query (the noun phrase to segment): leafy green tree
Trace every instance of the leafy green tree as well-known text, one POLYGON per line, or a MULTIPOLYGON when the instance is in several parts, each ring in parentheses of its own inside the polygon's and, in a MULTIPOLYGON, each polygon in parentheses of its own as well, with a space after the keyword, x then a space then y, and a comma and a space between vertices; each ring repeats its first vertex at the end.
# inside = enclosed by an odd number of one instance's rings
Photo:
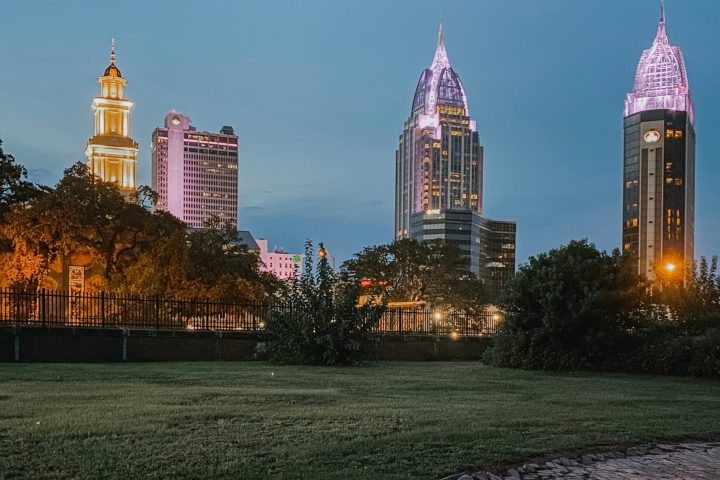
POLYGON ((643 326, 648 313, 647 284, 638 276, 635 265, 616 250, 611 254, 599 251, 594 245, 583 240, 571 242, 567 245, 530 258, 528 264, 523 265, 509 283, 501 303, 505 313, 505 320, 496 339, 493 357, 499 365, 535 369, 559 369, 592 368, 607 361, 624 348, 628 333, 643 326))
POLYGON ((32 289, 37 287, 47 273, 51 263, 61 256, 81 252, 88 253, 104 271, 105 288, 115 292, 186 297, 205 297, 226 301, 257 301, 267 299, 275 289, 277 281, 270 274, 260 273, 258 256, 239 243, 236 229, 211 221, 208 229, 189 231, 187 225, 168 213, 151 211, 157 201, 157 194, 147 187, 141 187, 130 201, 121 194, 116 185, 100 181, 89 172, 84 164, 78 163, 67 169, 55 188, 45 189, 23 202, 12 204, 0 227, 11 248, 0 260, 5 275, 14 286, 32 289))
POLYGON ((37 196, 42 189, 27 180, 27 171, 24 166, 16 163, 13 156, 4 152, 2 148, 3 141, 0 138, 0 222, 14 205, 22 204, 37 196))
POLYGON ((350 364, 366 358, 373 343, 372 330, 379 320, 384 310, 383 305, 371 301, 357 307, 359 288, 356 283, 342 282, 331 269, 322 244, 320 244, 317 265, 312 244, 309 240, 306 244, 304 271, 296 280, 289 284, 281 295, 282 301, 281 308, 274 309, 267 322, 267 341, 262 352, 275 362, 297 364, 314 364, 325 365, 350 364))
POLYGON ((468 310, 482 309, 490 300, 482 283, 469 269, 469 259, 456 245, 442 241, 418 242, 407 238, 388 245, 367 247, 342 265, 342 274, 349 280, 357 284, 366 279, 371 281, 372 285, 364 289, 366 293, 383 296, 388 302, 403 301, 425 301, 437 306, 468 310))
POLYGON ((656 289, 656 302, 666 305, 675 327, 689 333, 698 333, 712 327, 720 327, 720 277, 718 273, 718 257, 713 257, 709 260, 704 256, 699 261, 689 267, 684 279, 675 277, 661 270, 656 274, 661 287, 656 289))
MULTIPOLYGON (((4 233, 14 244, 14 253, 28 251, 40 256, 44 270, 59 255, 67 255, 81 250, 89 252, 104 269, 106 278, 110 279, 132 261, 144 242, 150 242, 157 232, 156 218, 139 204, 128 202, 114 184, 103 182, 93 177, 84 164, 78 162, 66 170, 63 176, 54 189, 50 189, 25 204, 15 206, 3 224, 4 233)), ((183 224, 176 222, 176 229, 183 224)))

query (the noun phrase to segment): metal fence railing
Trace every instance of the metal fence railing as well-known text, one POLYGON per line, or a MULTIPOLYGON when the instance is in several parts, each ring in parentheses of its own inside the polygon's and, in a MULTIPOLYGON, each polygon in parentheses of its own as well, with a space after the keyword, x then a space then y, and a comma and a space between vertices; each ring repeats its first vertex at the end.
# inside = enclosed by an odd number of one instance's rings
MULTIPOLYGON (((238 303, 220 302, 208 299, 182 299, 137 295, 123 295, 103 292, 91 293, 71 293, 64 291, 23 291, 5 289, 0 291, 0 325, 72 326, 77 327, 174 329, 183 330, 262 331, 270 315, 283 311, 290 311, 288 306, 281 303, 238 303)), ((435 310, 424 308, 388 307, 374 329, 375 333, 456 335, 473 336, 494 334, 502 320, 500 311, 492 310, 475 313, 451 310, 435 310)))

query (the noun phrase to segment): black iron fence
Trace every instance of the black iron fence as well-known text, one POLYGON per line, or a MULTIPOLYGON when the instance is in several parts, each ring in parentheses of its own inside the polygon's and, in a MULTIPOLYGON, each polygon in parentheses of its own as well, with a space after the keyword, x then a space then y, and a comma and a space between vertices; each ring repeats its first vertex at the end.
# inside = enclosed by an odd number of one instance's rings
MULTIPOLYGON (((106 328, 142 328, 187 330, 262 331, 270 315, 282 311, 291 312, 291 307, 283 304, 218 302, 208 299, 177 299, 152 296, 111 294, 103 292, 93 293, 71 293, 64 291, 21 291, 6 289, 0 291, 0 324, 13 325, 64 326, 106 328)), ((376 333, 430 334, 475 336, 493 334, 502 320, 501 312, 489 310, 473 314, 461 311, 424 308, 409 308, 389 307, 375 327, 376 333)))

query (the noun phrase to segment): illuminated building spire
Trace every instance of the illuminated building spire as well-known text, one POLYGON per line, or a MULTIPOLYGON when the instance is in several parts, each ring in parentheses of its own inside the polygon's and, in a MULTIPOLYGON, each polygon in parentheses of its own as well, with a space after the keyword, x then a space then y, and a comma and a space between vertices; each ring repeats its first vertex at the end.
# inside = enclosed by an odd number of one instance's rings
POLYGON ((442 16, 441 16, 439 25, 438 34, 438 45, 444 45, 444 36, 443 27, 444 21, 442 16))
POLYGON ((437 112, 437 105, 442 104, 457 106, 462 106, 465 110, 465 114, 470 115, 464 89, 459 77, 452 68, 446 50, 444 40, 444 23, 441 18, 438 30, 438 41, 431 67, 423 71, 417 86, 413 102, 412 111, 416 112, 422 110, 424 114, 433 115, 437 112))
POLYGON ((138 150, 138 144, 130 137, 130 113, 133 103, 124 97, 124 91, 127 84, 115 62, 115 39, 113 36, 111 45, 110 64, 98 79, 101 88, 100 95, 93 100, 92 107, 95 116, 94 127, 94 136, 90 138, 86 147, 86 156, 88 160, 88 168, 94 175, 107 182, 116 183, 122 192, 131 193, 136 190, 136 158, 138 150))
POLYGON ((694 107, 689 87, 687 74, 682 53, 679 47, 670 44, 666 30, 665 4, 661 2, 661 9, 659 23, 656 36, 651 47, 643 52, 637 68, 633 91, 627 95, 625 103, 625 117, 643 111, 664 109, 688 112, 691 123, 694 123, 694 107))
POLYGON ((664 4, 664 0, 661 0, 660 9, 660 16, 658 28, 656 36, 655 43, 660 42, 667 44, 669 43, 666 32, 665 13, 664 4))

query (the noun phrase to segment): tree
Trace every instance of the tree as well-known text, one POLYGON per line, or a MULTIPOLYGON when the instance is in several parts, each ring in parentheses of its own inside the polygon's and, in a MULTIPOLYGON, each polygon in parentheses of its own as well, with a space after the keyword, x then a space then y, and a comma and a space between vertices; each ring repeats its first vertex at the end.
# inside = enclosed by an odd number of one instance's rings
MULTIPOLYGON (((14 248, 8 261, 16 263, 26 263, 24 259, 16 257, 24 252, 32 252, 42 259, 40 268, 44 269, 60 255, 67 255, 82 250, 87 251, 104 268, 105 278, 109 280, 135 259, 143 243, 147 244, 161 231, 169 225, 167 219, 157 223, 158 217, 154 216, 139 204, 126 201, 116 185, 104 182, 94 177, 83 163, 78 162, 66 170, 63 176, 54 189, 46 189, 42 194, 23 204, 15 204, 3 225, 4 234, 12 241, 14 248)), ((182 223, 175 221, 174 228, 182 228, 182 223)), ((34 272, 27 279, 38 275, 34 272)))
POLYGON ((712 257, 709 261, 706 257, 702 257, 699 262, 694 263, 688 268, 684 279, 674 277, 661 269, 656 274, 659 284, 656 294, 656 301, 661 304, 666 305, 672 320, 677 328, 681 328, 690 333, 697 333, 705 331, 708 327, 720 326, 720 277, 718 273, 718 257, 712 257))
POLYGON ((2 141, 0 138, 0 223, 9 211, 15 205, 24 203, 38 195, 41 189, 27 180, 27 171, 24 166, 16 163, 12 155, 4 153, 2 146, 2 141))
POLYGON ((187 225, 167 212, 151 210, 157 201, 157 194, 147 187, 141 187, 130 201, 122 195, 115 184, 104 182, 94 177, 81 162, 67 169, 55 188, 44 189, 25 202, 12 204, 0 227, 10 246, 9 252, 2 257, 2 267, 12 286, 33 289, 40 285, 51 264, 61 256, 83 252, 89 254, 93 263, 103 270, 103 288, 122 293, 187 297, 205 297, 226 301, 257 301, 266 299, 275 289, 276 280, 270 274, 260 273, 258 256, 239 243, 236 229, 212 219, 207 230, 188 230, 187 225))
POLYGON ((496 339, 494 355, 500 365, 527 368, 554 369, 592 368, 611 358, 616 352, 621 350, 628 333, 642 326, 647 313, 647 284, 639 277, 633 264, 616 250, 611 254, 599 251, 594 245, 584 240, 571 242, 567 245, 533 257, 510 280, 501 304, 505 312, 505 320, 496 339))
POLYGON ((366 358, 373 340, 372 329, 378 322, 384 310, 382 304, 372 301, 357 307, 359 288, 357 284, 344 282, 336 276, 330 267, 321 242, 319 246, 319 258, 316 265, 313 244, 308 240, 305 250, 305 266, 303 273, 287 286, 281 296, 282 300, 281 308, 273 309, 266 326, 267 338, 263 352, 273 361, 282 363, 334 365, 339 364, 350 364, 366 358))
POLYGON ((364 280, 369 280, 372 284, 364 289, 368 294, 381 295, 389 302, 400 301, 426 301, 436 306, 470 310, 483 308, 489 301, 486 291, 480 280, 470 272, 468 258, 456 245, 442 241, 419 242, 404 238, 387 245, 368 247, 343 264, 342 273, 347 279, 358 284, 364 280))

